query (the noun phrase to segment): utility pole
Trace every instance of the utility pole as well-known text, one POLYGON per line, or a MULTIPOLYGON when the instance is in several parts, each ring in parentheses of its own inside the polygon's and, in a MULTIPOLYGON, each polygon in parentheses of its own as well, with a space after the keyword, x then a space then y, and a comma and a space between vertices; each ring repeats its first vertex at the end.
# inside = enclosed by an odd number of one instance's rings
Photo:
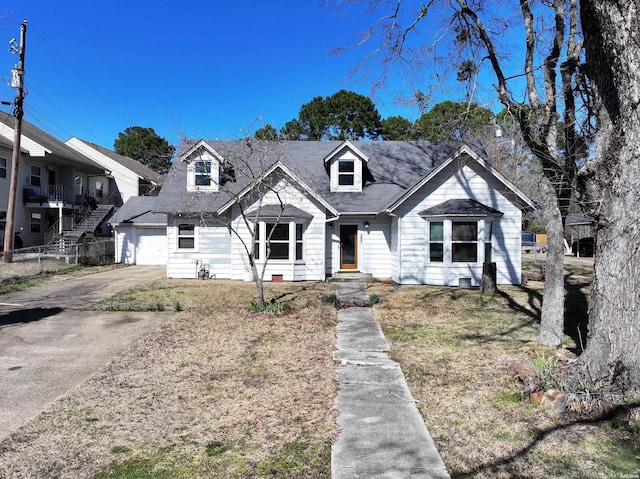
POLYGON ((19 56, 18 63, 12 71, 12 87, 16 88, 17 92, 14 104, 15 105, 14 112, 15 121, 14 134, 14 140, 12 156, 10 188, 5 229, 3 262, 12 262, 12 253, 14 242, 15 207, 17 194, 19 169, 20 150, 24 94, 24 71, 27 19, 21 25, 20 38, 20 42, 17 46, 14 39, 10 43, 10 51, 19 56))

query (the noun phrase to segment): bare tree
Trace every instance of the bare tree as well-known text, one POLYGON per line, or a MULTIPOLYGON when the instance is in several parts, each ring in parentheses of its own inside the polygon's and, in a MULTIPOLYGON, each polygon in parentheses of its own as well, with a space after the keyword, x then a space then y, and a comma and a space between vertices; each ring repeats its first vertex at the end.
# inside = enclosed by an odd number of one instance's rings
POLYGON ((581 0, 581 15, 585 38, 588 72, 594 86, 597 122, 596 157, 580 170, 580 182, 596 221, 595 277, 592 292, 589 317, 589 334, 586 349, 578 361, 584 373, 591 380, 608 380, 624 391, 640 393, 640 195, 640 32, 640 4, 635 0, 581 0))
MULTIPOLYGON (((219 156, 219 176, 211 171, 202 172, 206 177, 203 181, 216 183, 216 192, 197 191, 188 196, 185 210, 190 212, 190 216, 198 218, 203 225, 215 225, 227 227, 237 240, 246 261, 246 265, 256 286, 256 307, 262 311, 267 303, 264 296, 264 278, 272 251, 272 238, 276 231, 276 227, 263 231, 265 248, 264 257, 260 257, 260 223, 268 216, 270 225, 280 225, 287 204, 290 200, 280 161, 282 157, 281 142, 277 140, 256 140, 248 136, 242 139, 215 143, 215 151, 219 156), (214 201, 206 201, 214 196, 214 201)), ((177 163, 172 170, 167 181, 175 181, 186 188, 185 171, 189 167, 177 163)), ((189 141, 181 150, 186 151, 199 142, 189 141)))
MULTIPOLYGON (((541 165, 543 177, 539 184, 542 201, 542 213, 548 236, 548 252, 539 344, 556 348, 562 344, 564 323, 564 222, 574 190, 577 162, 583 158, 584 150, 579 133, 577 96, 583 89, 583 76, 580 71, 582 49, 577 0, 541 2, 522 0, 516 6, 484 0, 455 0, 451 2, 429 1, 418 6, 413 2, 397 0, 387 12, 378 13, 370 29, 363 33, 357 46, 373 45, 366 59, 381 61, 384 76, 396 61, 415 67, 436 66, 436 71, 443 72, 442 63, 451 70, 451 65, 456 67, 456 80, 465 82, 468 101, 478 101, 474 97, 479 94, 480 77, 488 71, 495 80, 494 89, 499 100, 517 121, 525 144, 541 165), (521 42, 524 52, 521 67, 514 67, 513 45, 504 46, 500 37, 508 31, 512 38, 518 30, 522 32, 521 42), (564 137, 564 145, 559 145, 558 136, 564 137), (420 33, 420 27, 427 27, 427 32, 420 33), (441 55, 443 48, 448 53, 441 55)), ((369 1, 370 10, 375 11, 377 2, 369 1)), ((439 72, 436 81, 445 82, 439 72)))

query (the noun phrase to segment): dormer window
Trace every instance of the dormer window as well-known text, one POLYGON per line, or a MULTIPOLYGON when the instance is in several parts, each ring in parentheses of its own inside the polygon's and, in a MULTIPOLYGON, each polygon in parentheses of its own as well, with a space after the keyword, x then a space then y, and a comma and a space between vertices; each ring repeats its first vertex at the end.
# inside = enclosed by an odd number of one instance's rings
POLYGON ((338 184, 341 186, 353 186, 355 183, 355 162, 352 160, 338 160, 338 184))
POLYGON ((219 191, 221 175, 221 168, 222 158, 204 144, 183 157, 183 161, 187 162, 187 190, 193 192, 214 192, 219 191))
POLYGON ((211 177, 212 161, 196 161, 194 175, 195 173, 195 186, 203 186, 210 187, 212 182, 211 177))
POLYGON ((368 158, 347 140, 325 158, 325 164, 330 176, 330 188, 332 192, 361 192, 364 186, 368 171, 367 166, 368 158))

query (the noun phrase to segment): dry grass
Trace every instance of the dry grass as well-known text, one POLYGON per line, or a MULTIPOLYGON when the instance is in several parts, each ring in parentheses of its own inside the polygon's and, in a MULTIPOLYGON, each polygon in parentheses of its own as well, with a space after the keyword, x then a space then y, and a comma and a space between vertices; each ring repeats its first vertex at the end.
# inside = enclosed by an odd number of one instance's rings
MULTIPOLYGON (((532 406, 521 394, 522 388, 515 379, 511 367, 518 362, 533 358, 541 352, 536 344, 542 283, 531 282, 524 287, 502 287, 496 296, 485 296, 474 290, 416 286, 395 287, 381 284, 371 286, 368 291, 381 297, 381 302, 374 307, 374 315, 380 323, 391 345, 392 355, 401 365, 413 395, 452 477, 499 478, 634 478, 640 473, 640 423, 628 430, 628 422, 581 418, 567 413, 532 406)), ((566 336, 565 348, 575 348, 574 340, 566 336)), ((585 300, 587 292, 582 289, 583 296, 574 295, 573 300, 585 300)))
MULTIPOLYGON (((121 478, 261 477, 294 478, 330 477, 330 442, 335 434, 333 357, 336 309, 321 300, 336 289, 334 284, 268 284, 267 298, 278 297, 290 307, 284 315, 250 314, 244 310, 255 292, 250 282, 160 280, 132 291, 124 292, 98 306, 104 310, 184 310, 162 328, 136 344, 88 382, 73 391, 0 445, 0 477, 121 478)), ((593 420, 532 406, 523 398, 510 366, 535 355, 542 283, 531 282, 523 287, 503 287, 495 297, 464 289, 372 284, 368 293, 380 296, 374 312, 391 344, 393 358, 400 362, 413 394, 452 477, 505 478, 634 478, 640 470, 639 425, 625 430, 623 421, 593 420)), ((583 315, 587 297, 588 272, 577 266, 569 280, 570 315, 583 315)), ((567 336, 566 348, 577 348, 576 340, 567 336)))
POLYGON ((38 477, 80 478, 93 477, 151 477, 330 477, 330 442, 334 435, 332 360, 336 311, 321 301, 328 285, 269 284, 269 295, 278 296, 291 307, 284 315, 250 314, 243 309, 253 296, 252 284, 221 281, 190 281, 162 280, 131 293, 136 299, 122 304, 129 308, 134 301, 144 311, 158 302, 158 294, 170 304, 177 295, 183 302, 184 311, 156 332, 143 339, 90 380, 73 391, 0 445, 0 477, 13 478, 38 477))

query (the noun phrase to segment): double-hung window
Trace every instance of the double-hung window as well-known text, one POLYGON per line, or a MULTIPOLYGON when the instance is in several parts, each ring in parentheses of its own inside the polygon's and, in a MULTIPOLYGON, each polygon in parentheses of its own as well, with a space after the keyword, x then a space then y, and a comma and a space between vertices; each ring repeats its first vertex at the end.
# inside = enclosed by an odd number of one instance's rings
POLYGON ((196 161, 194 167, 195 179, 194 184, 197 186, 203 186, 207 187, 211 186, 212 180, 211 175, 212 165, 212 161, 206 161, 202 160, 200 161, 196 161))
POLYGON ((268 258, 270 259, 283 260, 289 260, 289 236, 290 238, 289 229, 289 223, 280 223, 276 224, 272 223, 267 223, 267 239, 269 243, 267 247, 269 251, 268 258))
POLYGON ((289 221, 285 223, 279 223, 259 222, 256 226, 256 233, 254 253, 254 257, 257 261, 261 258, 268 258, 268 260, 302 261, 304 253, 304 222, 289 221))
POLYGON ((452 221, 452 262, 478 262, 478 221, 452 221))
POLYGON ((355 184, 355 161, 351 160, 338 160, 338 184, 341 186, 351 186, 355 184))
POLYGON ((195 228, 194 224, 187 223, 185 224, 179 224, 178 226, 177 245, 178 249, 195 249, 195 228))
POLYGON ((37 186, 37 187, 41 186, 41 168, 37 166, 31 166, 30 171, 30 185, 33 186, 37 186))
POLYGON ((7 178, 7 160, 4 158, 0 158, 0 178, 7 178))
POLYGON ((444 262, 444 223, 441 221, 431 221, 429 224, 429 258, 430 262, 444 262))
POLYGON ((30 228, 31 233, 40 233, 41 231, 42 218, 42 214, 40 213, 31 213, 31 217, 30 228))

